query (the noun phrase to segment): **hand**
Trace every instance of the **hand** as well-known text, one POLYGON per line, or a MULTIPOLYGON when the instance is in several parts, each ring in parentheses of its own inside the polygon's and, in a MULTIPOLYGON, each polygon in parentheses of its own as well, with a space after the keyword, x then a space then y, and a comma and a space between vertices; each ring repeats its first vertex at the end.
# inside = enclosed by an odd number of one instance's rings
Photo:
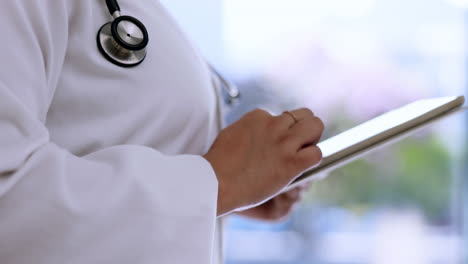
POLYGON ((256 207, 251 208, 244 211, 236 212, 240 215, 259 220, 268 221, 279 221, 287 217, 302 198, 303 193, 309 188, 309 184, 297 187, 279 195, 256 207))
POLYGON ((274 196, 304 171, 317 164, 321 161, 322 153, 316 145, 320 138, 324 127, 322 121, 318 118, 307 108, 291 111, 292 115, 285 113, 279 116, 273 116, 262 110, 256 110, 249 113, 233 124, 222 131, 210 149, 203 157, 211 164, 218 179, 218 195, 217 214, 222 215, 239 208, 258 204, 274 196))

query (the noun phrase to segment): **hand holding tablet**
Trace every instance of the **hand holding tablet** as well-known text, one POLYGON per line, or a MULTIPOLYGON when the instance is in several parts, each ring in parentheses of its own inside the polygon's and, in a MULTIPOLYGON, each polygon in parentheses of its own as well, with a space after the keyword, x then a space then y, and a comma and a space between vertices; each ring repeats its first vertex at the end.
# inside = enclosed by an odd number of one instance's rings
POLYGON ((448 116, 454 113, 466 110, 467 109, 462 107, 465 101, 464 95, 456 97, 445 97, 420 100, 409 104, 397 109, 393 110, 328 139, 320 142, 317 146, 321 149, 323 156, 322 162, 318 165, 306 171, 300 176, 290 185, 286 189, 290 189, 306 181, 314 181, 323 178, 326 173, 338 167, 340 167, 356 159, 381 146, 391 143, 404 137, 419 129, 448 116))

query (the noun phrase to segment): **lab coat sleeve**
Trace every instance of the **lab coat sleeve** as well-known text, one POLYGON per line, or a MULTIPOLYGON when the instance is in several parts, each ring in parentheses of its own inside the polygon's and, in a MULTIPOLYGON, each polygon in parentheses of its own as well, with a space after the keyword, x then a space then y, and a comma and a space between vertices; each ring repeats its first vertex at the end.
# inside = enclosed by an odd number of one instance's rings
POLYGON ((101 150, 83 157, 78 157, 51 141, 44 122, 63 64, 68 38, 68 4, 77 1, 41 0, 2 0, 0 58, 0 263, 170 263, 211 263, 216 215, 217 185, 216 176, 208 162, 200 156, 183 155, 179 156, 165 156, 153 149, 142 146, 117 146, 101 150))

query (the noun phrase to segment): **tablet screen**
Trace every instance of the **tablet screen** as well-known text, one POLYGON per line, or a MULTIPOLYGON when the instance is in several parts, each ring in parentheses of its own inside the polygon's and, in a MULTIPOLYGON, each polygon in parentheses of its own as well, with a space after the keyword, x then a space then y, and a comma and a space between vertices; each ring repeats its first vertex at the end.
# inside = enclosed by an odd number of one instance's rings
POLYGON ((322 150, 323 158, 321 164, 306 172, 295 181, 296 182, 308 177, 338 163, 338 164, 343 160, 348 160, 353 156, 373 148, 384 142, 396 137, 404 133, 419 127, 449 113, 463 105, 464 101, 464 96, 457 97, 446 97, 420 100, 391 111, 375 118, 335 136, 321 142, 317 146, 322 150))

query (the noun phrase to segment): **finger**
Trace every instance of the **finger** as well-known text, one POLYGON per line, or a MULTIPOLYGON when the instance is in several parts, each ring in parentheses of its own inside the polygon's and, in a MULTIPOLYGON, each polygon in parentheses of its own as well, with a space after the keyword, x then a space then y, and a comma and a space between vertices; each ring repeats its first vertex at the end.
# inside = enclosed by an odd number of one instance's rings
POLYGON ((301 199, 301 192, 298 191, 290 194, 285 194, 283 200, 285 204, 289 204, 289 206, 291 206, 296 203, 300 201, 301 199))
POLYGON ((313 145, 300 149, 296 155, 296 161, 301 170, 303 170, 303 171, 318 165, 321 161, 323 157, 322 152, 319 147, 313 145))
POLYGON ((276 200, 272 203, 270 208, 265 210, 264 213, 264 219, 271 221, 277 221, 282 219, 288 215, 292 210, 292 205, 286 204, 288 203, 283 203, 276 200))
POLYGON ((324 126, 323 122, 317 117, 313 116, 302 120, 288 130, 288 134, 289 140, 293 147, 298 151, 302 148, 309 145, 313 145, 317 144, 320 139, 323 132, 324 126))
POLYGON ((295 187, 295 188, 290 190, 287 192, 283 193, 275 198, 273 198, 277 200, 276 201, 282 204, 290 204, 300 200, 301 196, 301 188, 299 187, 295 187))
POLYGON ((269 112, 263 109, 258 108, 253 110, 252 111, 247 113, 244 117, 247 118, 251 118, 257 121, 261 120, 265 120, 267 118, 272 116, 269 112))
POLYGON ((283 114, 277 117, 280 119, 283 126, 288 128, 293 126, 297 123, 306 118, 314 116, 314 114, 310 109, 306 108, 300 108, 300 109, 283 112, 283 114))
POLYGON ((306 192, 311 188, 312 182, 305 182, 305 183, 298 186, 298 188, 302 189, 301 190, 301 192, 306 192))
POLYGON ((270 208, 270 212, 277 214, 277 217, 281 215, 282 216, 284 216, 294 205, 297 201, 298 200, 291 200, 289 199, 285 196, 280 196, 282 197, 278 197, 273 201, 272 202, 272 207, 270 208))
POLYGON ((298 195, 293 199, 289 198, 285 198, 281 201, 278 201, 277 205, 283 213, 285 215, 289 214, 293 209, 295 205, 299 203, 300 199, 300 196, 298 195))
POLYGON ((301 108, 299 109, 288 111, 291 113, 295 116, 297 117, 298 121, 299 121, 308 117, 310 117, 314 116, 313 110, 312 112, 309 108, 301 108))
POLYGON ((264 213, 265 213, 268 219, 273 220, 279 220, 285 217, 291 213, 300 200, 300 196, 296 196, 295 192, 300 193, 298 188, 297 190, 293 192, 289 195, 286 194, 286 193, 279 196, 269 201, 269 207, 265 209, 264 213), (296 197, 292 197, 291 198, 291 194, 294 196, 296 197))
POLYGON ((301 187, 297 187, 283 194, 289 201, 296 201, 300 199, 301 193, 301 187))

